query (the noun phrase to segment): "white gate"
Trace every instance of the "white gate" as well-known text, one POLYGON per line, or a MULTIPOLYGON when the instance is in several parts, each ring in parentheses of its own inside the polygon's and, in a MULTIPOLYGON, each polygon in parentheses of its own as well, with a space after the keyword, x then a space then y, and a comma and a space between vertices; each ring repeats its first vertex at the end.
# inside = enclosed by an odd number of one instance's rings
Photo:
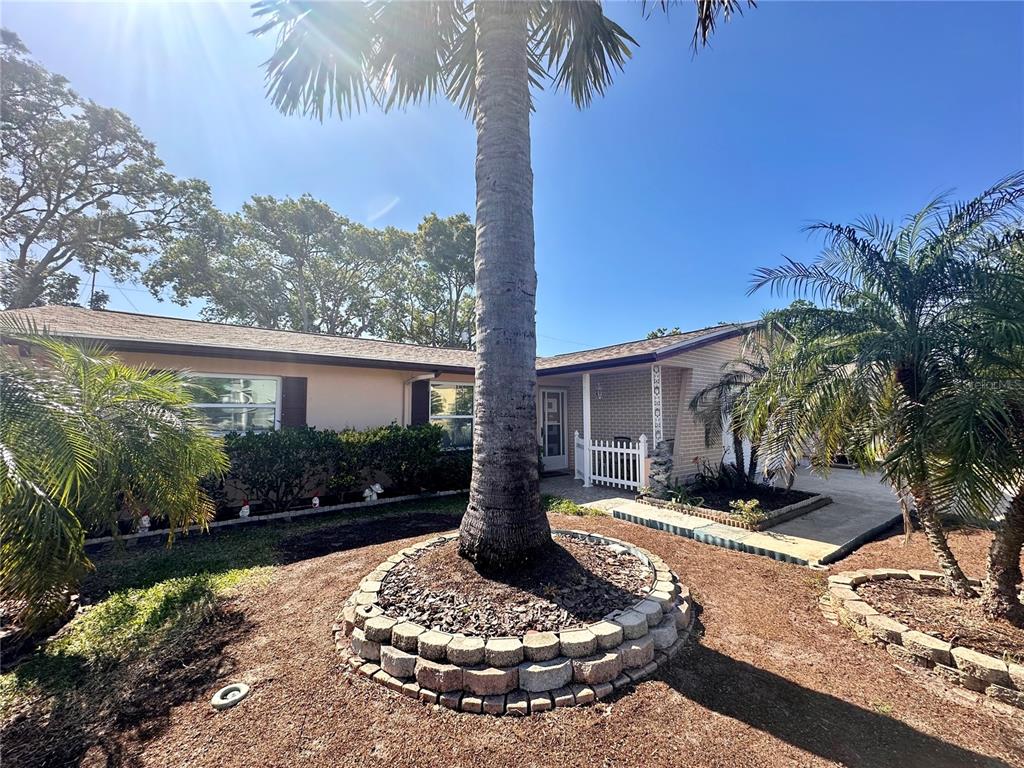
POLYGON ((642 434, 637 443, 608 440, 592 440, 589 448, 591 457, 590 468, 590 481, 615 487, 638 490, 646 485, 647 438, 642 434))

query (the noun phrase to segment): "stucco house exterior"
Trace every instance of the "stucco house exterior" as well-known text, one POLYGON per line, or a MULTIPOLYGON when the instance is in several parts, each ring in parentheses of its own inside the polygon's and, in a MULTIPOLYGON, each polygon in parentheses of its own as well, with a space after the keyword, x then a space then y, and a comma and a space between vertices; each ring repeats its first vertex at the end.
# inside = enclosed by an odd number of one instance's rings
MULTIPOLYGON (((335 429, 435 422, 445 429, 449 446, 455 449, 471 447, 474 353, 466 350, 428 347, 377 340, 318 335, 112 311, 96 311, 59 305, 1 312, 26 319, 57 336, 100 343, 129 363, 187 372, 201 379, 210 394, 199 407, 214 432, 307 425, 335 429)), ((659 338, 636 341, 537 359, 537 431, 545 472, 569 472, 582 480, 634 488, 645 485, 650 454, 662 442, 672 452, 676 477, 692 474, 701 459, 717 462, 723 455, 722 443, 705 446, 704 429, 687 407, 692 394, 718 378, 723 365, 741 354, 743 337, 755 323, 720 325, 659 338)))

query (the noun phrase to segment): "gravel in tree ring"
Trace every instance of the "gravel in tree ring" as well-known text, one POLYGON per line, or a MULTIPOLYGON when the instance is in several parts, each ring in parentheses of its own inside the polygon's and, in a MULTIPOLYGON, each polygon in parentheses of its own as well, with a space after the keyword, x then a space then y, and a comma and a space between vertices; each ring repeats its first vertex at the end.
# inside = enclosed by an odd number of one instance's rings
POLYGON ((521 635, 530 630, 556 631, 597 621, 613 610, 624 609, 643 598, 652 587, 654 575, 649 565, 620 546, 588 542, 557 535, 550 556, 501 579, 478 573, 470 562, 459 556, 457 539, 405 559, 389 572, 380 589, 377 600, 388 616, 442 631, 492 637, 521 635))

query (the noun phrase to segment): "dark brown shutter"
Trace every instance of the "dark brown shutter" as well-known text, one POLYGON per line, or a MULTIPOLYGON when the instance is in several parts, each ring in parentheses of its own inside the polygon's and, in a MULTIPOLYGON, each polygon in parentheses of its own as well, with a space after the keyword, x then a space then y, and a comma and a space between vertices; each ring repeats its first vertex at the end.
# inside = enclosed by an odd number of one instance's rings
POLYGON ((411 387, 411 404, 410 423, 414 425, 429 423, 430 392, 430 380, 414 381, 411 387))
POLYGON ((307 377, 283 377, 282 382, 281 413, 280 427, 297 427, 306 426, 307 410, 307 377))

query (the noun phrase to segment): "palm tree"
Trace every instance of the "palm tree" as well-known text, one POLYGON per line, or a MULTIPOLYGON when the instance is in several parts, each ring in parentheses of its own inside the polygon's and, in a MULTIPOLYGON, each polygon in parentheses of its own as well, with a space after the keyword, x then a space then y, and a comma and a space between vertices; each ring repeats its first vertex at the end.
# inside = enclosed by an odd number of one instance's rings
MULTIPOLYGON (((1024 173, 1006 178, 968 203, 953 205, 938 197, 897 228, 876 218, 863 219, 850 226, 822 222, 809 228, 825 236, 825 249, 812 265, 789 260, 782 267, 758 269, 751 291, 767 286, 808 296, 824 304, 797 311, 809 334, 785 369, 786 397, 771 416, 763 447, 770 466, 792 468, 802 447, 816 445, 815 464, 825 470, 841 444, 852 459, 866 468, 881 460, 885 479, 900 493, 908 492, 951 592, 964 598, 975 594, 949 547, 940 516, 952 499, 937 480, 946 457, 934 412, 941 397, 955 385, 949 375, 961 359, 991 346, 972 326, 972 299, 980 285, 997 283, 1002 268, 993 258, 993 244, 1005 241, 1019 228, 1024 196, 1024 173)), ((975 510, 990 501, 986 492, 996 481, 977 463, 975 482, 960 482, 955 493, 975 510)))
POLYGON ((997 270, 992 279, 980 280, 971 299, 971 328, 976 343, 951 358, 952 364, 945 374, 948 384, 934 400, 931 418, 935 421, 933 433, 945 455, 936 470, 936 486, 952 506, 968 516, 994 520, 994 535, 989 551, 986 576, 981 593, 981 605, 988 615, 1024 627, 1024 607, 1020 599, 1022 550, 1024 546, 1024 231, 1016 230, 990 248, 990 257, 997 270), (980 506, 972 507, 972 502, 980 499, 980 506))
POLYGON ((718 438, 724 425, 728 424, 732 439, 735 459, 734 464, 739 477, 745 477, 747 483, 753 483, 757 475, 761 437, 775 401, 769 394, 768 377, 778 368, 792 346, 792 336, 780 325, 776 316, 769 312, 758 329, 747 333, 740 356, 723 364, 720 378, 696 393, 688 405, 705 428, 705 444, 710 447, 718 438), (750 457, 744 467, 744 440, 751 442, 750 457))
POLYGON ((225 471, 227 463, 218 440, 208 435, 189 409, 193 398, 187 381, 178 374, 128 366, 97 348, 66 343, 42 334, 33 326, 7 319, 0 321, 2 339, 32 354, 0 353, 0 598, 20 607, 17 621, 31 630, 61 612, 78 582, 91 566, 84 550, 86 532, 100 527, 116 531, 117 520, 126 513, 138 518, 145 514, 170 522, 170 534, 193 523, 204 523, 213 515, 213 505, 200 488, 199 479, 225 471))
MULTIPOLYGON (((321 118, 326 114, 350 115, 373 103, 386 110, 446 96, 473 117, 477 134, 476 175, 476 366, 472 478, 469 505, 460 530, 460 553, 480 567, 499 570, 516 566, 543 553, 551 544, 549 524, 540 506, 535 420, 535 295, 533 181, 530 154, 531 86, 539 87, 548 76, 582 108, 604 92, 631 54, 632 36, 606 16, 596 0, 520 2, 451 0, 447 2, 312 2, 308 0, 258 0, 254 15, 265 20, 255 33, 277 32, 277 48, 266 63, 269 98, 281 111, 321 118)), ((705 43, 719 20, 740 11, 740 0, 695 0, 697 15, 693 45, 705 43)))

